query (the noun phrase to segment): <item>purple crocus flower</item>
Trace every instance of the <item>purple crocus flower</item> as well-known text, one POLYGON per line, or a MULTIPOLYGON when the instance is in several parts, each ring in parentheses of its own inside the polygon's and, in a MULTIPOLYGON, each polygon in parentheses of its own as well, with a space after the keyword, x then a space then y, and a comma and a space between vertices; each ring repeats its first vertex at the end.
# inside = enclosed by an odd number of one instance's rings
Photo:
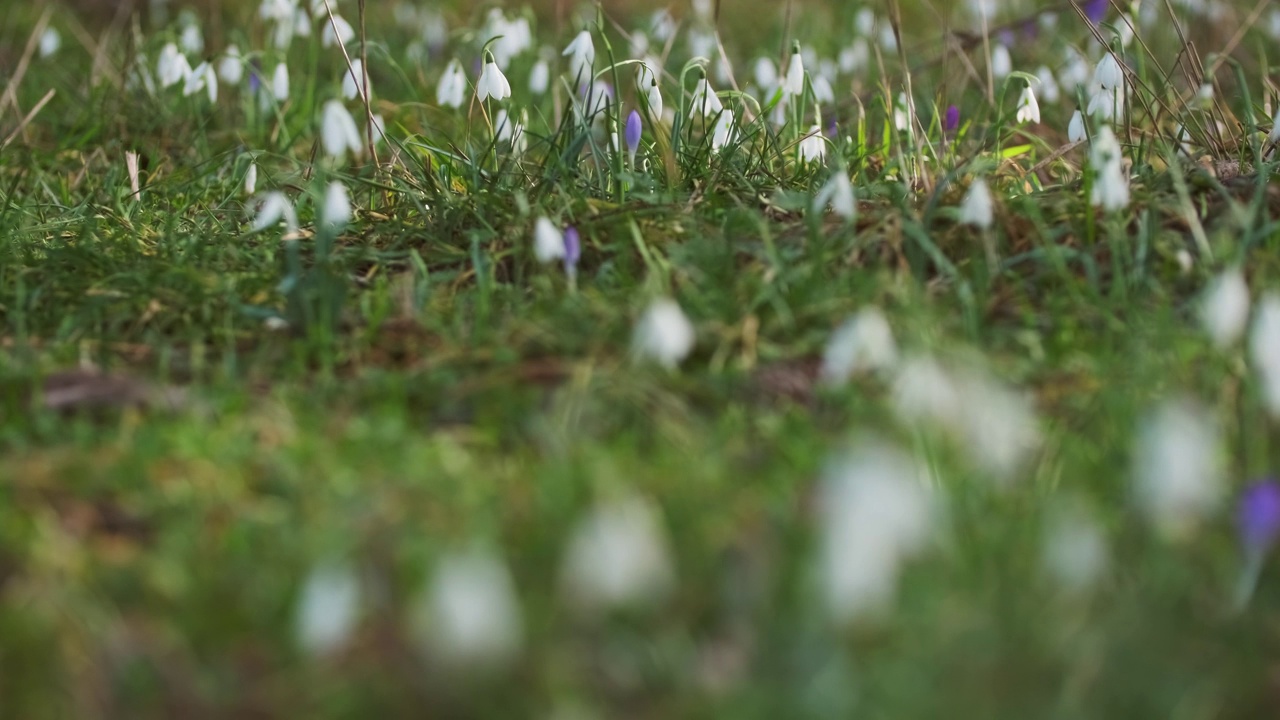
POLYGON ((249 70, 248 87, 251 96, 257 95, 262 85, 262 65, 260 60, 255 57, 250 62, 249 70))
POLYGON ((640 143, 642 132, 642 124, 641 117, 637 110, 633 109, 628 116, 624 129, 625 141, 629 157, 630 163, 634 168, 636 154, 640 143))
POLYGON ((943 121, 943 130, 949 133, 957 130, 960 123, 960 112, 957 106, 953 104, 948 107, 945 113, 943 121))
POLYGON ((1095 24, 1099 22, 1104 18, 1109 7, 1109 0, 1088 0, 1082 7, 1083 12, 1090 21, 1095 24))
POLYGON ((1004 28, 997 33, 998 42, 1006 47, 1013 47, 1016 43, 1017 38, 1012 29, 1004 28))
POLYGON ((1268 479, 1251 484, 1242 495, 1237 508, 1237 520, 1242 542, 1248 552, 1264 552, 1273 545, 1280 536, 1280 484, 1274 480, 1268 479))
POLYGON ((579 234, 575 227, 569 225, 565 230, 563 235, 564 241, 564 266, 566 274, 573 278, 576 274, 576 267, 581 255, 581 246, 579 234))
POLYGON ((838 139, 839 128, 836 119, 833 117, 827 125, 826 133, 827 137, 833 140, 838 139))

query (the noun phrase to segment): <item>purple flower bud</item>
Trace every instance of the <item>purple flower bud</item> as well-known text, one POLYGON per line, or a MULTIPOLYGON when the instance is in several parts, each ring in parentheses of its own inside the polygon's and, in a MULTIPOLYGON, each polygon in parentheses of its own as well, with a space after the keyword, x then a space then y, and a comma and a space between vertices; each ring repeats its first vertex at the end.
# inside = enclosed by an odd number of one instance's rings
POLYGON ((1241 539, 1248 551, 1260 553, 1268 549, 1280 536, 1280 483, 1269 479, 1257 482, 1246 488, 1240 499, 1237 509, 1237 518, 1241 539))
POLYGON ((248 83, 248 87, 250 95, 257 95, 262 85, 262 65, 260 60, 255 57, 250 62, 248 83))
POLYGON ((1017 38, 1014 32, 1011 29, 1005 28, 1000 30, 997 34, 998 42, 1008 48, 1013 47, 1016 43, 1017 38))
POLYGON ((564 255, 564 263, 565 271, 568 275, 572 276, 576 274, 576 267, 581 255, 581 246, 579 234, 575 227, 569 225, 564 231, 563 235, 565 252, 564 255))
POLYGON ((1104 18, 1109 7, 1109 0, 1089 0, 1084 5, 1082 9, 1087 18, 1093 23, 1098 23, 1104 18))
POLYGON ((943 130, 946 132, 953 132, 958 129, 960 122, 960 111, 956 105, 950 105, 946 110, 943 122, 943 130))
POLYGON ((625 141, 629 153, 633 158, 637 151, 641 139, 642 129, 642 123, 640 115, 634 108, 628 116, 625 127, 625 141))
POLYGON ((835 118, 833 117, 828 124, 826 132, 827 137, 833 140, 837 140, 839 129, 835 118))

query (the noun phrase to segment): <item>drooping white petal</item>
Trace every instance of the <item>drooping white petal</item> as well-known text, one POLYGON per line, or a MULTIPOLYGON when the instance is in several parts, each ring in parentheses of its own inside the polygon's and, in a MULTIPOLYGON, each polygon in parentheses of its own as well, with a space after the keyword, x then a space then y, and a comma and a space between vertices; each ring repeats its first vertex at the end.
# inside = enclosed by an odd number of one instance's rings
POLYGON ((1242 270, 1238 267, 1223 272, 1212 283, 1201 300, 1200 317, 1203 326, 1217 348, 1224 349, 1236 343, 1243 335, 1247 325, 1250 306, 1249 290, 1242 270))
POLYGON ((467 668, 500 666, 514 659, 523 645, 523 622, 514 582, 505 563, 495 555, 477 548, 446 556, 438 561, 429 592, 420 601, 416 614, 428 650, 448 665, 467 668))
POLYGON ((898 357, 897 346, 887 320, 878 308, 867 307, 845 322, 833 333, 824 351, 820 375, 823 381, 829 384, 841 384, 857 373, 891 369, 896 365, 898 357))
POLYGON ((674 588, 675 575, 665 534, 657 511, 650 503, 638 498, 632 497, 606 502, 596 507, 571 531, 561 574, 562 585, 571 602, 581 608, 595 611, 650 604, 661 600, 674 588))
POLYGON ((1177 535, 1186 534, 1219 508, 1225 489, 1219 461, 1220 443, 1217 423, 1208 409, 1187 398, 1164 401, 1144 417, 1137 436, 1133 458, 1134 498, 1140 511, 1160 530, 1177 535))
POLYGON ((994 202, 989 189, 984 179, 980 177, 975 179, 969 188, 961 203, 959 219, 961 223, 970 225, 983 229, 987 229, 991 227, 994 221, 994 202))
POLYGON ((535 221, 534 234, 534 253, 538 262, 545 264, 563 258, 565 254, 565 249, 563 233, 546 217, 540 217, 535 221))
POLYGON ((695 344, 695 329, 676 302, 668 298, 660 298, 652 303, 639 320, 634 331, 633 351, 639 358, 651 360, 672 369, 689 354, 695 344))
POLYGON ((330 654, 347 642, 355 628, 359 617, 360 605, 360 589, 358 580, 350 569, 342 566, 320 566, 311 571, 303 587, 296 612, 297 638, 303 649, 314 656, 322 656, 330 654))

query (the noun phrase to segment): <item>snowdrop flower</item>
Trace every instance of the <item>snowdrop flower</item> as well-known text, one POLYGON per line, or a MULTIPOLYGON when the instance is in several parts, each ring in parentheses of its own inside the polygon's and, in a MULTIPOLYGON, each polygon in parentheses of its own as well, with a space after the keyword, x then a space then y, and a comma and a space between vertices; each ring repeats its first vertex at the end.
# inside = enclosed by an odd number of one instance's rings
POLYGON ((1133 455, 1134 500, 1153 525, 1172 534, 1184 534, 1218 508, 1224 489, 1218 461, 1220 446, 1218 429, 1208 409, 1188 400, 1168 400, 1144 416, 1137 438, 1133 455))
POLYGON ((593 64, 595 56, 595 50, 592 36, 588 30, 582 30, 563 51, 562 55, 569 58, 569 75, 577 82, 585 82, 591 79, 593 64))
POLYGON ((1095 135, 1090 154, 1090 165, 1096 174, 1091 193, 1091 203, 1096 206, 1101 206, 1104 210, 1113 211, 1124 209, 1129 204, 1130 194, 1128 179, 1123 170, 1120 144, 1109 127, 1104 125, 1095 135))
POLYGON ((337 45, 345 46, 355 38, 355 31, 349 22, 335 12, 331 15, 332 21, 326 17, 323 21, 323 29, 321 35, 321 44, 323 48, 331 48, 337 45))
POLYGON ((668 368, 673 368, 681 362, 694 347, 696 330, 675 301, 667 298, 661 298, 652 302, 635 326, 633 341, 633 354, 639 358, 653 361, 668 368))
POLYGON ((778 84, 778 71, 776 66, 771 59, 764 57, 758 57, 755 62, 753 71, 755 82, 762 93, 767 97, 778 84))
POLYGON ((321 211, 320 222, 321 226, 335 233, 341 232, 352 219, 352 208, 346 187, 340 181, 332 181, 327 187, 325 196, 321 211))
POLYGON ((826 140, 822 135, 821 130, 817 125, 813 125, 807 135, 799 141, 798 153, 800 161, 804 163, 812 161, 820 161, 825 157, 826 147, 826 140))
POLYGON ((444 107, 459 108, 463 102, 466 85, 466 79, 459 61, 453 58, 446 67, 442 74, 437 87, 436 99, 438 104, 444 107))
POLYGON ((835 100, 835 93, 830 81, 825 77, 820 75, 811 79, 811 87, 815 100, 820 104, 832 104, 835 100))
POLYGON ((476 85, 477 98, 481 103, 490 97, 497 101, 503 100, 511 96, 511 87, 505 76, 496 64, 491 54, 486 53, 485 64, 476 85))
POLYGON ((156 73, 161 88, 167 88, 185 80, 191 73, 191 67, 186 58, 178 49, 177 45, 171 42, 163 47, 159 56, 156 73))
POLYGON ((534 65, 530 72, 529 83, 529 89, 533 96, 541 96, 547 91, 550 81, 550 72, 549 65, 545 59, 539 59, 534 65))
POLYGON ((364 150, 356 123, 346 107, 337 99, 326 102, 322 109, 321 132, 322 145, 327 156, 340 160, 348 150, 356 157, 360 157, 364 150))
POLYGON ((651 504, 639 498, 631 497, 606 502, 597 506, 571 531, 561 573, 562 586, 571 602, 581 608, 594 611, 649 605, 662 600, 674 587, 675 577, 668 546, 659 514, 651 504))
POLYGON ((1269 293, 1260 300, 1250 334, 1250 358, 1261 380, 1263 398, 1271 415, 1280 418, 1280 295, 1269 293))
POLYGON ((1105 572, 1109 563, 1109 557, 1105 532, 1091 513, 1073 503, 1059 504, 1046 523, 1041 550, 1041 562, 1047 574, 1069 595, 1078 596, 1095 585, 1105 572))
POLYGON ((656 76, 650 78, 650 83, 644 93, 644 100, 650 117, 652 122, 658 122, 663 116, 664 103, 656 76))
POLYGON ((258 171, 256 163, 250 162, 248 169, 245 175, 243 187, 245 195, 250 196, 254 195, 256 191, 256 187, 258 171))
POLYGON ((1091 73, 1088 60, 1073 47, 1068 46, 1065 51, 1069 58, 1059 71, 1057 77, 1062 89, 1069 93, 1073 93, 1076 89, 1089 81, 1091 73))
POLYGON ((1025 122, 1040 123, 1040 114, 1038 102, 1032 89, 1029 85, 1023 89, 1019 99, 1016 115, 1017 122, 1021 123, 1025 122))
POLYGON ((985 230, 992 226, 994 219, 994 202, 989 189, 983 178, 979 177, 974 180, 963 199, 960 207, 959 222, 969 225, 985 230))
POLYGON ((843 169, 837 169, 815 197, 814 203, 815 211, 820 212, 829 205, 832 211, 838 216, 851 221, 856 215, 856 202, 852 185, 848 176, 843 169))
POLYGON ((1069 123, 1067 132, 1069 142, 1075 143, 1082 141, 1087 137, 1084 119, 1081 111, 1077 109, 1073 114, 1069 123))
POLYGON ((257 212, 251 226, 251 232, 259 232, 276 225, 283 220, 286 228, 286 234, 295 232, 298 228, 298 221, 293 205, 285 195, 278 191, 272 191, 264 194, 256 200, 257 212))
POLYGON ((279 102, 283 102, 287 100, 290 94, 290 81, 288 69, 285 63, 281 62, 275 66, 270 87, 274 99, 279 102))
POLYGON ((992 48, 991 53, 991 71, 994 78, 998 80, 1005 78, 1012 72, 1012 61, 1009 50, 1005 45, 996 43, 992 48))
POLYGON ((303 587, 296 612, 296 632, 299 643, 311 656, 322 656, 330 654, 346 643, 356 626, 359 617, 360 591, 358 580, 349 568, 337 566, 321 567, 312 570, 303 587))
POLYGON ((1086 111, 1090 116, 1094 116, 1104 121, 1109 121, 1123 116, 1125 101, 1125 96, 1121 87, 1113 90, 1100 89, 1093 93, 1086 111))
POLYGON ((559 229, 546 217, 540 217, 535 221, 534 230, 534 251, 535 257, 539 263, 545 264, 555 260, 564 258, 565 254, 564 238, 559 229))
POLYGON ((881 311, 873 306, 863 309, 844 323, 833 333, 824 350, 820 376, 824 383, 835 385, 844 384, 852 375, 871 371, 892 369, 896 364, 898 356, 897 347, 890 326, 881 311))
POLYGON ((1056 103, 1060 98, 1060 88, 1052 71, 1046 66, 1041 65, 1036 72, 1036 76, 1040 81, 1042 90, 1041 95, 1048 103, 1056 103))
POLYGON ((862 37, 857 37, 849 45, 841 51, 838 57, 838 64, 841 71, 847 74, 857 73, 866 67, 870 58, 870 49, 866 40, 862 37))
POLYGON ((891 446, 866 444, 826 467, 821 487, 818 572, 827 612, 838 624, 847 625, 870 618, 887 610, 893 600, 904 564, 927 548, 939 516, 937 505, 924 481, 923 468, 912 458, 891 446))
POLYGON ((899 93, 893 111, 893 118, 895 129, 899 131, 910 131, 911 119, 908 99, 905 93, 899 93))
POLYGON ((496 130, 495 136, 498 141, 510 143, 512 150, 517 154, 523 152, 524 146, 524 128, 519 122, 511 118, 505 109, 500 109, 495 115, 494 125, 496 130))
POLYGON ((1237 267, 1224 272, 1213 281, 1202 300, 1200 307, 1200 317, 1202 324, 1217 348, 1225 349, 1234 344, 1243 336, 1247 325, 1250 303, 1249 290, 1242 270, 1237 267))
POLYGON ((435 570, 429 594, 423 598, 417 612, 419 625, 425 625, 427 647, 444 662, 455 667, 493 667, 505 664, 518 654, 523 643, 523 623, 513 580, 506 566, 500 558, 477 548, 441 558, 435 570))
POLYGON ((183 27, 179 37, 179 43, 185 53, 198 54, 202 52, 204 48, 204 43, 203 36, 199 27, 194 22, 190 22, 183 27))
POLYGON ((218 67, 218 75, 224 83, 234 86, 239 84, 243 78, 244 68, 244 60, 237 45, 229 45, 218 67))
POLYGON ((721 112, 723 106, 716 93, 712 90, 706 77, 701 77, 696 84, 692 97, 689 119, 692 120, 700 115, 705 118, 712 117, 721 112))
POLYGON ((216 72, 207 62, 203 62, 189 73, 185 79, 183 92, 184 96, 190 96, 202 91, 206 92, 211 103, 216 103, 218 90, 216 72))
POLYGON ((39 41, 39 57, 43 59, 48 58, 57 53, 61 46, 61 36, 57 30, 52 27, 48 27, 42 34, 39 41))
POLYGON ((805 72, 799 42, 793 42, 792 50, 788 64, 787 71, 781 86, 784 95, 795 97, 801 95, 804 89, 805 72))
POLYGON ((363 96, 364 86, 364 69, 363 62, 358 58, 352 58, 350 68, 343 74, 342 94, 345 99, 350 100, 363 96))
POLYGON ((1094 83, 1105 90, 1112 90, 1121 89, 1124 84, 1124 73, 1114 54, 1108 51, 1099 63, 1094 72, 1094 83))
POLYGON ((722 149, 732 142, 736 135, 734 123, 735 119, 735 115, 733 111, 728 109, 723 109, 720 114, 713 129, 711 141, 711 146, 713 150, 718 151, 722 149))
POLYGON ((1273 120, 1273 127, 1269 135, 1269 141, 1273 144, 1280 143, 1280 110, 1278 110, 1273 120))

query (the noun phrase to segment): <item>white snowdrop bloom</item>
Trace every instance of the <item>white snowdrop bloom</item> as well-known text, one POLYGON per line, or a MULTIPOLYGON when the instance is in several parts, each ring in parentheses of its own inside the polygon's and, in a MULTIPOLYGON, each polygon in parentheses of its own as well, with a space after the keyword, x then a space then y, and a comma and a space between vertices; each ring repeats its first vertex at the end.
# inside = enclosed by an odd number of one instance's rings
POLYGON ((650 360, 669 368, 674 368, 690 353, 695 343, 695 329, 676 302, 668 298, 660 298, 651 303, 636 325, 633 338, 633 353, 640 358, 650 360))
POLYGON ((1104 55, 1097 66, 1094 73, 1094 84, 1105 90, 1115 90, 1124 87, 1124 72, 1114 54, 1108 51, 1104 55))
POLYGON ((838 64, 841 71, 847 74, 854 74, 866 68, 870 58, 870 49, 866 39, 859 37, 853 40, 849 45, 841 51, 838 57, 838 64))
POLYGON ((497 101, 508 99, 511 95, 511 87, 505 76, 490 56, 486 61, 476 85, 477 99, 482 102, 488 98, 492 98, 497 101))
POLYGON ((547 217, 540 217, 535 221, 534 230, 534 250, 535 258, 543 265, 563 258, 565 254, 565 247, 563 234, 547 217))
POLYGON ((345 46, 353 40, 356 34, 350 23, 334 11, 331 22, 329 17, 324 17, 322 21, 321 44, 323 48, 331 48, 337 45, 345 46))
POLYGON ((345 99, 350 100, 363 96, 364 84, 364 69, 363 62, 358 58, 353 58, 349 68, 344 71, 342 83, 342 94, 345 99))
POLYGON ((805 77, 804 65, 798 43, 796 43, 790 56, 786 73, 781 86, 784 95, 795 97, 803 94, 805 77))
POLYGON ((656 77, 653 77, 644 93, 644 100, 650 116, 655 122, 663 117, 664 103, 656 77))
POLYGON ((53 56, 61 47, 61 35, 54 27, 47 27, 40 37, 38 47, 39 57, 43 59, 53 56))
POLYGON ((1077 88, 1089 82, 1091 73, 1089 62, 1081 53, 1071 46, 1067 46, 1065 51, 1068 56, 1068 60, 1058 72, 1057 78, 1062 90, 1070 94, 1074 93, 1077 88))
POLYGON ((712 117, 721 112, 723 105, 705 77, 698 80, 692 95, 689 116, 690 120, 700 116, 706 118, 712 117))
POLYGON ((967 5, 969 12, 974 19, 991 18, 997 13, 996 0, 968 0, 967 5))
POLYGON ((462 105, 466 88, 466 79, 461 66, 458 60, 453 59, 448 64, 442 74, 437 87, 436 99, 438 104, 445 107, 458 108, 462 105))
POLYGON ((300 646, 313 656, 325 656, 341 648, 350 638, 358 622, 360 610, 360 586, 357 578, 349 568, 338 566, 321 566, 312 570, 306 580, 299 598, 296 613, 296 634, 300 646))
POLYGON ((824 351, 820 375, 823 382, 834 385, 844 384, 854 374, 880 370, 890 370, 896 365, 898 357, 897 346, 887 319, 877 307, 867 307, 845 322, 833 333, 824 351))
POLYGON ((630 34, 629 41, 629 50, 632 57, 639 57, 644 56, 648 53, 650 46, 650 42, 648 37, 642 30, 638 30, 630 34))
POLYGON ((717 151, 722 149, 731 143, 736 137, 735 120, 735 116, 732 110, 724 109, 720 114, 716 121, 712 134, 711 141, 711 145, 712 149, 717 151))
POLYGON ((270 191, 259 197, 255 203, 257 211, 251 226, 251 232, 258 232, 274 226, 284 220, 287 233, 295 232, 298 228, 298 221, 293 205, 285 195, 278 191, 270 191))
POLYGON ((502 665, 515 658, 523 645, 523 622, 514 583, 507 566, 500 558, 478 548, 443 557, 437 563, 429 592, 419 606, 417 620, 425 632, 428 649, 445 663, 457 667, 493 667, 502 665))
POLYGON ((997 43, 992 47, 991 54, 991 71, 994 78, 998 80, 1005 78, 1011 73, 1013 69, 1011 56, 1009 50, 1005 45, 997 43))
POLYGON ((179 50, 175 43, 170 42, 163 47, 158 58, 156 74, 161 88, 167 88, 180 82, 185 81, 190 74, 192 69, 186 57, 179 50))
POLYGON ((1110 127, 1103 125, 1095 135, 1090 153, 1090 166, 1096 174, 1091 191, 1091 203, 1110 211, 1121 210, 1128 206, 1130 199, 1129 181, 1124 171, 1120 145, 1110 127))
POLYGON ((363 146, 357 125, 350 113, 340 100, 330 100, 323 105, 321 123, 321 140, 325 154, 331 158, 342 159, 349 150, 356 157, 360 157, 363 151, 363 146))
POLYGON ((713 0, 691 0, 692 8, 696 17, 703 22, 708 22, 713 19, 712 15, 714 7, 713 0))
POLYGON ((338 181, 332 181, 327 187, 321 211, 320 224, 331 231, 338 232, 345 228, 352 218, 352 208, 348 192, 344 184, 338 181))
POLYGON ((649 32, 654 38, 660 42, 665 42, 671 38, 675 33, 677 29, 677 23, 667 8, 663 8, 656 11, 650 16, 649 25, 649 32))
POLYGON ((510 117, 508 113, 505 109, 500 109, 495 115, 494 121, 495 137, 498 141, 510 143, 514 147, 521 143, 523 132, 523 128, 519 122, 515 119, 510 117))
POLYGON ((544 59, 538 59, 531 70, 529 78, 529 89, 532 95, 536 97, 543 95, 549 89, 550 79, 550 70, 548 62, 544 59))
POLYGON ((998 483, 1007 484, 1014 480, 1040 445, 1041 439, 1038 420, 1030 398, 983 372, 970 370, 956 374, 955 381, 964 415, 952 418, 947 429, 957 446, 965 452, 976 466, 990 474, 998 483))
POLYGON ((815 100, 819 103, 824 105, 834 103, 835 99, 835 95, 834 90, 829 80, 823 76, 818 76, 811 79, 811 87, 815 100))
POLYGON ((826 149, 826 141, 817 125, 812 125, 808 134, 799 141, 798 151, 800 161, 805 163, 815 161, 820 161, 825 157, 826 149))
POLYGON ((218 87, 216 73, 209 63, 203 62, 189 73, 185 79, 183 91, 184 96, 190 96, 203 91, 207 93, 211 103, 216 103, 218 87))
POLYGON ((821 212, 829 206, 836 215, 847 220, 852 220, 856 216, 857 208, 853 188, 849 178, 843 169, 837 169, 816 195, 814 201, 815 212, 821 212))
POLYGON ((855 27, 857 34, 863 37, 869 37, 874 33, 876 24, 876 18, 873 8, 864 5, 858 12, 855 17, 855 27))
POLYGON ((635 496, 603 502, 597 506, 571 530, 561 570, 561 582, 570 602, 583 609, 594 611, 649 605, 659 602, 675 587, 675 574, 667 540, 658 511, 648 502, 635 496))
POLYGON ((1250 307, 1249 290, 1242 270, 1238 267, 1225 271, 1213 280, 1200 303, 1200 319, 1204 328, 1218 349, 1225 349, 1239 341, 1246 329, 1250 307))
POLYGON ((1060 97, 1060 87, 1052 71, 1046 66, 1041 65, 1036 72, 1036 77, 1040 80, 1041 86, 1040 96, 1050 103, 1055 103, 1059 101, 1060 97))
POLYGON ((1268 16, 1267 27, 1267 31, 1273 40, 1280 40, 1280 9, 1273 9, 1268 16))
POLYGON ((1205 82, 1199 87, 1196 94, 1196 102, 1202 106, 1207 106, 1211 103, 1215 95, 1215 90, 1213 84, 1205 82))
POLYGON ((1143 417, 1136 440, 1133 458, 1134 500, 1151 523, 1162 530, 1177 535, 1189 531, 1218 508, 1225 490, 1219 464, 1220 443, 1218 427, 1209 410, 1190 400, 1167 400, 1143 417))
POLYGON ((1016 114, 1016 121, 1020 123, 1026 122, 1035 123, 1040 123, 1040 112, 1038 102, 1032 89, 1029 85, 1023 89, 1019 99, 1016 114))
MULTIPOLYGON (((381 114, 373 114, 371 120, 372 125, 370 135, 371 135, 375 146, 380 146, 386 138, 386 133, 385 120, 381 114)), ((366 135, 361 136, 366 138, 366 135)))
POLYGON ((709 59, 715 55, 716 43, 715 36, 707 30, 697 27, 693 27, 688 30, 686 37, 689 57, 709 59))
POLYGON ((926 422, 941 426, 951 423, 953 418, 961 416, 962 409, 960 393, 950 374, 933 358, 926 356, 908 357, 902 364, 894 381, 891 396, 893 408, 898 417, 908 423, 926 422))
POLYGON ((1252 363, 1261 381, 1263 398, 1272 417, 1280 417, 1280 295, 1269 293, 1260 300, 1250 334, 1249 352, 1252 363))
POLYGON ((593 40, 590 31, 584 30, 579 32, 572 42, 563 50, 562 55, 568 58, 569 77, 577 82, 586 82, 592 78, 592 73, 595 51, 593 40))
POLYGON ((846 625, 875 617, 890 609, 904 564, 926 548, 938 523, 938 504, 926 484, 923 469, 915 460, 895 448, 883 445, 864 445, 828 465, 822 478, 817 569, 826 608, 835 623, 846 625))
POLYGON ((1069 123, 1067 132, 1069 142, 1075 143, 1085 140, 1087 136, 1083 114, 1078 109, 1074 111, 1069 123))
POLYGON ((961 203, 959 211, 959 221, 963 224, 974 226, 984 230, 990 228, 994 221, 994 200, 984 179, 979 177, 972 182, 961 203))
POLYGON ((766 97, 778 86, 778 71, 774 62, 770 59, 766 57, 760 57, 756 59, 753 68, 753 74, 755 82, 757 86, 766 97))
POLYGON ((1278 110, 1273 120, 1273 126, 1269 136, 1269 141, 1272 143, 1280 143, 1280 110, 1278 110))
POLYGON ((1091 513, 1073 503, 1058 503, 1044 526, 1041 551, 1041 562, 1046 573, 1062 590, 1071 595, 1078 595, 1095 586, 1107 569, 1109 562, 1108 544, 1104 530, 1091 513))
POLYGON ((259 6, 259 16, 264 20, 277 21, 292 20, 296 7, 296 0, 263 0, 259 6))
POLYGON ((1119 118, 1123 115, 1125 103, 1125 96, 1122 89, 1118 88, 1114 90, 1099 89, 1091 95, 1089 104, 1086 113, 1103 121, 1109 121, 1119 118))
POLYGON ((885 23, 879 27, 879 43, 882 49, 886 52, 893 52, 897 50, 897 37, 891 24, 885 23))
POLYGON ((286 64, 283 61, 275 66, 272 79, 270 83, 270 87, 273 98, 279 102, 283 102, 287 100, 290 94, 290 81, 289 72, 286 64))
POLYGON ((233 44, 228 47, 221 60, 218 67, 218 75, 224 83, 234 86, 242 82, 244 71, 244 61, 238 46, 233 44))
POLYGON ((250 196, 254 195, 256 190, 258 171, 256 163, 251 162, 245 175, 243 187, 245 195, 250 196))
POLYGON ((200 27, 194 23, 189 23, 184 26, 181 31, 179 37, 179 44, 185 53, 189 53, 194 55, 198 55, 204 51, 204 42, 202 33, 200 27))

